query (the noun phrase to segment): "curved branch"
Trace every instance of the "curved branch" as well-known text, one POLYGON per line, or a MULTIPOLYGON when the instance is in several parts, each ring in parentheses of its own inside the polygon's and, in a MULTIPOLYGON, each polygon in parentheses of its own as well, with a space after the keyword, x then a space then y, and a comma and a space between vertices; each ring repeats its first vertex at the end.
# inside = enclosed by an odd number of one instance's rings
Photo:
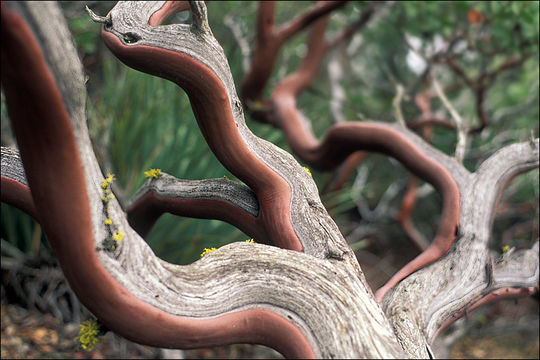
POLYGON ((243 104, 250 110, 257 110, 263 100, 263 92, 274 69, 281 47, 286 41, 309 25, 328 14, 332 11, 346 4, 346 1, 322 1, 317 4, 295 19, 276 30, 274 22, 275 2, 271 1, 260 1, 259 6, 257 20, 257 38, 251 62, 251 66, 248 72, 243 77, 240 91, 243 104))
POLYGON ((441 118, 432 117, 430 118, 425 118, 421 117, 410 121, 406 124, 409 128, 414 129, 421 128, 427 126, 440 126, 452 130, 456 130, 456 125, 448 120, 441 118))
MULTIPOLYGON (((265 141, 254 136, 245 124, 240 103, 235 95, 234 84, 223 52, 213 37, 192 33, 187 25, 144 26, 147 21, 138 13, 128 14, 122 8, 130 6, 120 2, 111 13, 113 24, 111 29, 104 28, 101 33, 107 45, 119 59, 131 67, 174 81, 187 92, 200 128, 211 149, 224 166, 252 189, 256 193, 260 208, 259 217, 273 244, 283 248, 298 250, 320 257, 347 256, 350 250, 341 236, 329 242, 325 241, 327 233, 337 233, 337 226, 329 219, 322 224, 313 220, 326 211, 318 198, 318 191, 312 179, 287 153, 265 141), (125 41, 125 33, 139 40, 135 42, 125 41), (172 42, 170 32, 177 34, 172 42), (310 199, 306 205, 305 198, 310 199)), ((159 3, 145 9, 141 4, 140 11, 155 11, 159 3)))
MULTIPOLYGON (((267 236, 261 228, 256 219, 259 211, 258 203, 254 193, 244 185, 226 179, 186 180, 177 179, 165 173, 161 173, 160 179, 154 180, 148 180, 135 194, 130 200, 126 211, 130 225, 137 231, 140 236, 145 237, 159 217, 165 212, 180 216, 205 219, 215 219, 225 221, 235 226, 261 243, 268 243, 267 236)), ((37 220, 37 214, 35 210, 30 189, 27 183, 19 153, 16 149, 1 146, 1 201, 16 207, 30 215, 37 220)))
POLYGON ((532 250, 509 253, 494 261, 488 247, 493 215, 500 192, 512 177, 537 167, 539 163, 539 144, 537 138, 533 143, 527 142, 509 145, 501 149, 488 158, 471 177, 469 182, 459 182, 462 195, 460 238, 450 252, 442 259, 406 278, 385 296, 382 305, 402 342, 408 344, 408 333, 425 333, 429 343, 433 341, 440 327, 452 318, 456 313, 473 305, 491 293, 509 287, 536 287, 539 280, 537 242, 532 250), (415 307, 415 316, 403 321, 402 311, 415 307))
POLYGON ((435 337, 446 327, 469 312, 479 307, 498 301, 506 299, 513 299, 530 296, 539 291, 538 281, 540 277, 539 274, 539 242, 537 241, 531 249, 513 251, 516 249, 511 249, 506 253, 494 264, 492 277, 479 297, 470 301, 466 308, 457 312, 438 329, 434 336, 435 337))
MULTIPOLYGON (((426 154, 413 142, 408 139, 413 135, 405 129, 379 123, 367 123, 351 122, 335 124, 329 129, 320 143, 315 137, 302 123, 302 114, 296 106, 296 98, 311 82, 325 52, 324 35, 328 18, 325 17, 317 21, 310 29, 307 54, 296 71, 285 78, 277 85, 272 94, 273 116, 273 124, 283 131, 292 150, 299 158, 310 166, 319 169, 326 170, 335 168, 354 152, 361 150, 378 151, 394 157, 412 172, 433 185, 443 197, 443 211, 437 233, 431 245, 421 254, 396 273, 375 295, 379 302, 388 289, 413 272, 443 256, 458 236, 460 207, 460 192, 452 173, 448 169, 426 154)), ((364 24, 371 15, 371 9, 369 9, 364 24)))
POLYGON ((301 115, 296 106, 295 97, 301 86, 306 84, 299 79, 309 77, 308 71, 294 73, 277 86, 273 94, 274 105, 277 113, 275 117, 278 125, 284 132, 293 152, 304 162, 315 168, 322 169, 331 169, 340 164, 351 154, 359 150, 378 151, 394 157, 415 174, 432 184, 443 197, 443 212, 436 236, 428 249, 404 267, 382 288, 377 292, 377 298, 381 300, 386 291, 411 273, 443 256, 448 250, 457 237, 459 225, 460 201, 460 192, 452 173, 447 168, 436 161, 409 139, 412 135, 402 128, 380 123, 365 123, 351 122, 336 124, 328 130, 323 140, 319 143, 301 124, 301 115))
POLYGON ((259 207, 255 194, 246 186, 226 179, 190 180, 181 180, 162 172, 159 178, 148 180, 135 194, 128 203, 127 211, 130 224, 142 237, 146 236, 159 217, 166 212, 176 215, 199 218, 223 220, 238 228, 261 243, 269 243, 268 237, 257 220, 259 207))
POLYGON ((38 219, 31 192, 27 182, 22 163, 17 149, 1 146, 1 158, 0 197, 1 201, 13 206, 23 211, 31 216, 38 222, 38 219))
MULTIPOLYGON (((133 341, 155 346, 189 348, 239 342, 258 343, 273 347, 289 357, 402 357, 402 352, 381 310, 377 307, 358 267, 349 257, 328 260, 264 245, 242 243, 228 245, 187 266, 172 265, 156 258, 146 244, 128 225, 125 216, 116 200, 103 201, 102 175, 92 152, 84 117, 84 95, 77 91, 84 88, 81 67, 59 8, 51 3, 33 3, 25 8, 33 19, 45 18, 57 20, 36 22, 45 39, 43 52, 20 16, 11 11, 2 11, 2 84, 35 205, 45 231, 72 288, 85 305, 110 329, 133 341), (111 252, 99 250, 99 245, 108 235, 105 224, 105 212, 125 235, 124 240, 111 252), (58 82, 72 83, 73 96, 82 99, 81 107, 66 111, 62 99, 71 95, 59 92, 54 79, 58 82), (48 67, 43 56, 50 52, 68 59, 68 67, 48 67), (49 36, 58 39, 61 47, 46 41, 49 36)), ((123 28, 121 19, 128 20, 143 14, 145 21, 120 34, 127 43, 144 38, 139 32, 151 14, 164 4, 119 3, 126 12, 114 11, 110 15, 112 29, 123 28)), ((180 31, 174 34, 180 41, 186 35, 185 53, 204 44, 213 50, 210 62, 224 55, 207 32, 192 34, 189 28, 179 26, 180 31)), ((328 231, 316 241, 340 244, 342 240, 323 213, 312 220, 320 223, 315 232, 328 231)), ((188 76, 197 76, 199 70, 203 78, 189 90, 203 92, 213 87, 203 82, 210 71, 188 67, 188 76)), ((292 179, 301 178, 306 172, 294 162, 289 171, 292 179)), ((309 193, 296 186, 302 200, 313 208, 309 193)), ((214 94, 212 101, 229 102, 224 93, 214 94)), ((278 152, 281 161, 293 161, 278 152)), ((201 110, 192 97, 196 114, 201 110)))
POLYGON ((282 44, 300 31, 319 19, 329 14, 330 12, 346 5, 347 1, 319 1, 316 5, 288 23, 284 25, 277 31, 275 31, 275 37, 278 42, 282 44))
POLYGON ((416 198, 418 187, 418 178, 412 175, 409 180, 409 181, 405 195, 403 199, 402 204, 400 211, 397 216, 397 220, 400 222, 402 227, 407 235, 412 241, 420 251, 424 251, 428 248, 429 244, 422 234, 418 232, 413 223, 411 218, 411 214, 413 209, 416 198))

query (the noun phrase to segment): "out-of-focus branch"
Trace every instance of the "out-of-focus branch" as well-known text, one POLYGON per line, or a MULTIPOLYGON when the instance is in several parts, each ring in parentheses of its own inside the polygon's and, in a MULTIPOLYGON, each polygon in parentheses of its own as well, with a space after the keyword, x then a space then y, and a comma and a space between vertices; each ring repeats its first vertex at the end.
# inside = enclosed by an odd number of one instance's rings
POLYGON ((527 142, 509 145, 496 152, 481 165, 475 173, 469 175, 458 181, 462 195, 459 240, 446 257, 406 278, 391 291, 383 300, 383 307, 399 333, 406 331, 418 331, 425 332, 430 342, 434 339, 439 328, 460 310, 470 307, 480 299, 499 289, 511 287, 533 287, 538 285, 538 243, 530 250, 508 253, 495 260, 488 249, 492 221, 499 195, 508 180, 517 175, 538 167, 539 155, 539 147, 538 138, 531 144, 527 142), (391 315, 413 306, 418 316, 413 320, 403 323, 398 316, 391 315))
POLYGON ((397 220, 400 222, 402 227, 405 231, 407 235, 413 242, 420 251, 424 251, 429 246, 429 242, 425 238, 415 227, 412 221, 411 217, 414 206, 415 201, 417 194, 418 182, 418 178, 414 176, 410 176, 409 182, 407 186, 407 190, 403 199, 402 204, 400 211, 397 216, 397 220))
POLYGON ((509 228, 502 233, 501 240, 501 244, 509 244, 513 238, 520 234, 522 235, 532 231, 534 232, 535 227, 537 229, 538 225, 537 224, 538 220, 533 219, 531 220, 525 221, 514 225, 509 228))
POLYGON ((443 118, 432 117, 430 118, 421 118, 410 121, 406 124, 409 128, 414 129, 422 128, 428 126, 440 126, 452 130, 456 130, 456 125, 443 118))
POLYGON ((373 1, 368 7, 361 15, 358 19, 349 25, 338 35, 332 40, 326 43, 327 51, 331 50, 340 45, 351 38, 357 30, 361 29, 372 19, 376 9, 377 4, 373 1))
POLYGON ((392 102, 392 104, 394 111, 395 116, 397 121, 401 126, 405 127, 406 125, 403 115, 401 107, 401 103, 403 98, 405 94, 405 90, 402 84, 396 83, 395 88, 396 86, 396 94, 392 102))
POLYGON ((333 172, 332 176, 325 184, 322 189, 322 193, 328 193, 333 191, 337 191, 342 189, 350 175, 361 163, 365 158, 367 156, 367 152, 363 151, 359 151, 352 154, 333 172))
POLYGON ((436 93, 440 99, 443 104, 450 114, 456 125, 458 142, 457 142, 455 152, 455 156, 458 162, 462 163, 465 155, 467 143, 467 131, 464 122, 459 114, 452 105, 447 98, 440 85, 434 73, 432 71, 431 75, 432 83, 436 93))
POLYGON ((278 42, 283 43, 290 39, 293 36, 304 29, 320 18, 327 15, 332 11, 347 4, 347 1, 319 1, 316 5, 294 19, 283 25, 281 28, 274 32, 274 35, 278 42))
POLYGON ((448 65, 453 72, 460 77, 475 94, 475 109, 480 122, 478 126, 467 130, 468 132, 475 133, 479 133, 489 124, 489 120, 484 108, 484 101, 488 88, 494 81, 498 75, 507 70, 520 66, 529 58, 534 54, 532 53, 527 53, 518 58, 512 56, 496 68, 490 71, 486 71, 479 74, 477 78, 473 79, 469 77, 461 66, 459 66, 454 56, 446 56, 443 62, 448 65))
POLYGON ((333 122, 338 123, 345 121, 343 113, 343 103, 345 100, 346 94, 341 82, 343 74, 343 63, 345 47, 342 47, 335 52, 328 63, 327 67, 330 84, 331 97, 330 104, 333 122))
POLYGON ((225 15, 224 19, 224 23, 230 28, 233 35, 239 46, 242 56, 242 68, 244 72, 248 71, 250 63, 250 49, 249 44, 246 38, 243 34, 241 29, 238 23, 229 15, 225 15))
MULTIPOLYGON (((412 214, 418 191, 418 179, 416 176, 412 175, 409 180, 406 192, 403 199, 401 208, 396 218, 401 224, 403 229, 420 251, 424 251, 429 246, 429 242, 425 238, 415 227, 412 220, 412 214)), ((428 88, 415 96, 415 102, 421 113, 421 119, 429 119, 432 117, 431 106, 431 99, 433 95, 431 88, 428 88)), ((422 135, 428 142, 431 136, 431 126, 426 124, 427 125, 422 127, 422 135)), ((411 128, 411 123, 406 124, 411 128)))
POLYGON ((256 119, 261 116, 266 120, 267 112, 265 101, 263 99, 263 92, 274 69, 280 49, 286 41, 309 25, 326 15, 330 12, 346 4, 344 1, 336 1, 320 2, 290 22, 277 29, 275 27, 274 17, 275 15, 275 2, 271 1, 260 1, 257 18, 257 33, 256 42, 249 69, 242 80, 240 91, 243 104, 252 112, 256 119))

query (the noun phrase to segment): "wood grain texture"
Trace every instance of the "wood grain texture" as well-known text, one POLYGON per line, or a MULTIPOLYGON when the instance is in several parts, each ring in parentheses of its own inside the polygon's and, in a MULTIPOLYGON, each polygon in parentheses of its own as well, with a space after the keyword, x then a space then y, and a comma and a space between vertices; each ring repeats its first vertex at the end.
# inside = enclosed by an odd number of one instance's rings
POLYGON ((142 237, 146 236, 159 217, 166 212, 174 215, 208 219, 215 219, 225 221, 241 230, 259 243, 271 244, 263 225, 257 219, 259 212, 259 205, 255 194, 245 185, 227 179, 185 180, 179 179, 162 172, 158 179, 150 179, 135 193, 128 203, 127 211, 129 223, 142 237))
POLYGON ((529 250, 523 250, 504 255, 492 254, 488 247, 494 211, 500 193, 509 179, 523 172, 538 168, 539 147, 538 138, 533 141, 509 145, 496 152, 482 163, 475 173, 469 173, 467 181, 460 181, 460 188, 462 195, 462 212, 460 216, 461 228, 459 238, 447 256, 405 279, 387 294, 382 303, 383 308, 392 323, 401 344, 410 351, 411 356, 420 356, 424 348, 433 341, 440 327, 459 311, 467 308, 492 292, 505 287, 534 287, 538 285, 539 275, 538 242, 529 250), (426 343, 411 343, 408 333, 425 334, 426 343))
MULTIPOLYGON (((239 342, 258 343, 272 347, 289 357, 392 358, 429 357, 429 346, 438 328, 459 311, 498 288, 536 286, 538 282, 538 244, 532 250, 512 251, 498 259, 488 252, 487 246, 493 213, 500 191, 511 177, 538 166, 538 141, 509 145, 493 155, 474 173, 470 173, 454 159, 435 150, 415 136, 406 135, 423 153, 443 165, 453 176, 461 191, 460 238, 444 258, 408 277, 387 294, 383 302, 384 312, 376 302, 350 249, 318 200, 317 191, 307 173, 285 152, 254 136, 245 125, 223 52, 204 24, 204 4, 195 4, 196 27, 173 25, 164 27, 147 25, 148 18, 165 3, 121 2, 111 14, 112 26, 121 42, 139 36, 138 44, 158 36, 176 46, 172 51, 202 62, 215 76, 203 69, 203 76, 190 73, 194 93, 203 89, 215 91, 213 99, 230 111, 245 147, 287 184, 291 203, 286 217, 303 247, 304 253, 261 244, 236 243, 225 246, 186 266, 172 265, 156 257, 141 237, 129 226, 126 215, 116 200, 109 201, 108 212, 125 236, 114 252, 95 251, 107 234, 100 184, 104 178, 94 155, 86 127, 84 82, 81 65, 59 7, 51 2, 30 2, 19 5, 6 4, 2 11, 2 85, 37 213, 70 284, 83 303, 109 328, 130 340, 155 346, 189 348, 239 342), (222 88, 204 82, 218 78, 222 88)), ((255 209, 249 202, 239 206, 247 214, 255 209)), ((215 125, 202 118, 203 132, 215 125)), ((209 115, 202 109, 198 116, 209 115)), ((142 46, 155 47, 155 43, 142 46)))
MULTIPOLYGON (((229 245, 188 266, 175 266, 156 258, 144 241, 129 226, 125 216, 117 201, 111 200, 108 205, 111 218, 126 235, 113 254, 95 250, 106 235, 100 185, 103 177, 91 149, 87 131, 81 109, 74 109, 70 126, 59 124, 57 119, 44 112, 39 120, 52 131, 48 136, 59 138, 55 131, 68 132, 65 138, 75 140, 58 143, 60 153, 78 157, 80 162, 59 158, 54 151, 34 151, 32 146, 22 145, 30 160, 23 159, 31 188, 39 190, 47 199, 35 198, 39 214, 73 213, 73 203, 86 214, 76 215, 69 227, 58 221, 59 216, 48 216, 45 228, 68 280, 81 300, 106 326, 131 340, 156 346, 181 347, 196 347, 235 342, 255 342, 273 347, 290 357, 400 357, 402 353, 381 310, 376 304, 356 262, 347 259, 339 261, 257 244, 242 243, 229 245), (47 176, 58 177, 63 181, 44 180, 47 176), (366 337, 362 334, 378 329, 373 336, 366 337), (68 192, 71 196, 65 201, 58 201, 68 192), (78 218, 87 219, 82 227, 78 218)), ((45 40, 41 45, 46 58, 48 52, 60 52, 81 69, 70 39, 59 36, 62 46, 53 45, 45 40)), ((290 156, 277 157, 276 162, 289 162, 286 167, 301 183, 307 174, 290 156)), ((55 18, 58 8, 52 3, 31 4, 42 17, 55 18)), ((38 31, 61 35, 57 27, 66 25, 62 21, 38 22, 38 31)), ((82 82, 82 76, 70 76, 60 69, 53 70, 51 79, 67 77, 63 81, 82 82)), ((55 94, 50 80, 45 91, 38 90, 32 100, 38 102, 46 94, 55 94)), ((35 141, 37 134, 16 132, 18 140, 35 141)), ((30 125, 26 116, 13 116, 8 104, 13 122, 30 125)), ((329 224, 337 231, 331 219, 318 218, 309 213, 310 220, 329 224)), ((321 235, 316 241, 323 244, 333 238, 321 235)), ((37 65, 41 76, 47 72, 42 63, 37 65)), ((40 56, 33 56, 35 62, 43 61, 40 56)), ((61 111, 62 106, 55 106, 51 111, 61 111)), ((19 95, 6 92, 10 99, 19 95)), ((32 44, 29 35, 23 41, 32 44)), ((332 235, 342 242, 341 235, 332 235)), ((17 29, 23 26, 18 19, 17 29)))

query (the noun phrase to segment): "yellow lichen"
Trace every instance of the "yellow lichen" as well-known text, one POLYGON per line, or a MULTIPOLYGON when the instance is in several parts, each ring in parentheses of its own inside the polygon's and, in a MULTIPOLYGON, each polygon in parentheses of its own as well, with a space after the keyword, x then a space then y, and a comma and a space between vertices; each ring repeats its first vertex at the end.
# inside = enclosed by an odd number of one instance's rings
POLYGON ((100 327, 99 323, 95 320, 89 319, 80 324, 79 334, 77 339, 80 343, 82 348, 86 350, 90 350, 96 345, 99 340, 98 338, 100 327))
POLYGON ((245 241, 249 243, 254 243, 254 239, 252 238, 245 241))
POLYGON ((210 248, 204 248, 204 249, 200 256, 202 257, 207 254, 216 250, 216 248, 214 247, 210 248))
POLYGON ((160 177, 161 171, 160 169, 150 169, 149 171, 145 171, 144 174, 146 178, 153 178, 158 179, 156 178, 160 177))
POLYGON ((119 231, 113 236, 115 237, 113 237, 115 241, 122 241, 124 236, 124 233, 120 231, 119 231))
POLYGON ((303 167, 308 173, 311 177, 312 175, 310 171, 309 168, 305 167, 303 167))

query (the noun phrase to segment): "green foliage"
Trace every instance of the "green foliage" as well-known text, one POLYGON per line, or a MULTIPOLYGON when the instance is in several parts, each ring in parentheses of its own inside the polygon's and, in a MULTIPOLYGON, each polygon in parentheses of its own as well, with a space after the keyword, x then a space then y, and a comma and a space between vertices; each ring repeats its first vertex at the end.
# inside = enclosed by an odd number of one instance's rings
POLYGON ((69 24, 71 30, 73 34, 76 46, 85 53, 92 53, 96 51, 97 46, 97 42, 99 35, 95 30, 95 23, 87 16, 81 16, 70 19, 69 24))

